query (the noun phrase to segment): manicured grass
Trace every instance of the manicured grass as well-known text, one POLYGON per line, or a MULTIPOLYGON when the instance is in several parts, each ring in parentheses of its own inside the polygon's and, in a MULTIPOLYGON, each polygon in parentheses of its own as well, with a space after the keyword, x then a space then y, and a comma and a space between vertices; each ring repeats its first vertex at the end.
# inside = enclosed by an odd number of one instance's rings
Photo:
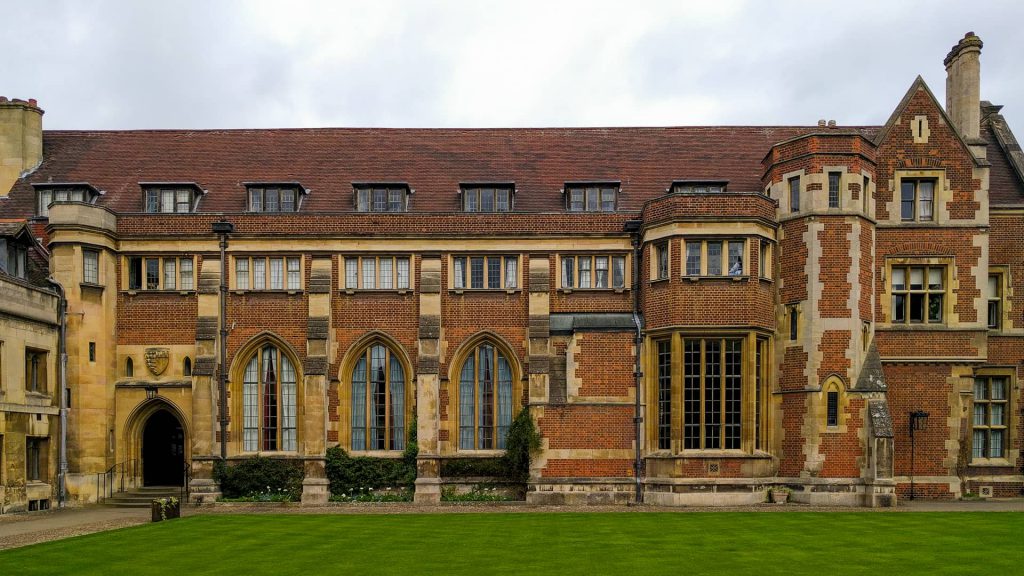
POLYGON ((611 574, 622 575, 641 574, 812 574, 816 576, 843 574, 930 574, 1020 574, 1024 569, 1024 513, 799 513, 518 513, 419 515, 224 515, 197 516, 0 552, 0 574, 300 574, 611 574))

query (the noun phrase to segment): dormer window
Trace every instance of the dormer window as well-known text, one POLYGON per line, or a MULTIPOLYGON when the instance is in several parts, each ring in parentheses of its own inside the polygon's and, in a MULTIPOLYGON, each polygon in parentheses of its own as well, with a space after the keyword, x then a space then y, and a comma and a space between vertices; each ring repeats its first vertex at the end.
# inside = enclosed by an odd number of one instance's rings
POLYGON ((252 212, 274 213, 281 212, 295 212, 299 211, 302 195, 308 193, 299 183, 247 183, 247 211, 252 212))
POLYGON ((406 212, 408 207, 408 195, 412 192, 406 183, 368 183, 364 184, 354 184, 356 212, 406 212))
POLYGON ((726 192, 728 181, 700 180, 677 180, 672 183, 671 189, 672 193, 687 194, 713 194, 726 192))
POLYGON ((140 183, 144 190, 145 212, 150 213, 189 213, 195 211, 198 197, 204 192, 196 183, 140 183))
POLYGON ((566 183, 565 188, 567 207, 570 212, 612 212, 616 211, 619 183, 604 182, 606 183, 566 183))
POLYGON ((79 202, 94 203, 100 192, 87 183, 48 184, 35 184, 37 199, 37 215, 41 217, 48 217, 48 211, 51 204, 57 202, 79 202))
POLYGON ((510 212, 512 208, 514 192, 514 184, 507 183, 505 184, 463 184, 461 188, 462 206, 464 212, 510 212))

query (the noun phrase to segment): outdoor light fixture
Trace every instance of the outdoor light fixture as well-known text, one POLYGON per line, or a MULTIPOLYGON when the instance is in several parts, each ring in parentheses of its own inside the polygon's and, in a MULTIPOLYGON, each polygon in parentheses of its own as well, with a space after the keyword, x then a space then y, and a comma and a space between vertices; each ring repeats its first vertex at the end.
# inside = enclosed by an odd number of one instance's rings
POLYGON ((909 432, 911 443, 911 464, 910 500, 915 500, 915 486, 914 482, 915 466, 915 431, 922 431, 926 429, 927 418, 929 417, 929 413, 921 410, 917 410, 909 413, 909 432))
POLYGON ((212 231, 219 236, 221 264, 219 292, 220 296, 220 352, 218 360, 219 401, 220 447, 221 460, 226 460, 227 454, 227 375, 224 367, 227 351, 227 337, 228 333, 226 313, 226 302, 227 294, 226 275, 227 271, 226 252, 228 245, 228 235, 234 232, 234 225, 224 219, 212 223, 212 231))
POLYGON ((158 389, 156 387, 148 386, 145 388, 146 394, 146 398, 150 400, 154 399, 158 393, 158 389))

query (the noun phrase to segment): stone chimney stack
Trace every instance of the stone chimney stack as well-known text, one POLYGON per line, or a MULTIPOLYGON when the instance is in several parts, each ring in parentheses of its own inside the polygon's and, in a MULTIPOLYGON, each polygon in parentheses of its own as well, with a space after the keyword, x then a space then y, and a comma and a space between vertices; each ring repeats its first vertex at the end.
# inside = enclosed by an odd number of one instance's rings
POLYGON ((946 110, 952 121, 964 138, 970 143, 978 140, 980 135, 980 55, 983 42, 974 32, 968 32, 951 50, 944 61, 947 72, 946 91, 946 110))
POLYGON ((36 100, 32 99, 27 101, 18 99, 9 100, 8 98, 0 96, 0 198, 8 195, 14 183, 25 173, 36 167, 42 161, 42 116, 44 111, 37 106, 36 100))

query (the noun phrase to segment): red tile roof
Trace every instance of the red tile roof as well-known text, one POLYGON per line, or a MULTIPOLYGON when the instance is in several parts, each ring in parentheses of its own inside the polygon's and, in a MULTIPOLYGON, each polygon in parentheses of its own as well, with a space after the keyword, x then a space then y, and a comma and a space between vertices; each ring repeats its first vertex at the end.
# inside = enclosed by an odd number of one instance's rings
POLYGON ((203 212, 236 212, 245 210, 244 182, 297 181, 313 191, 304 200, 302 211, 352 211, 352 182, 408 182, 415 192, 410 201, 410 212, 457 212, 459 182, 515 181, 517 189, 516 210, 529 212, 562 211, 565 203, 559 191, 567 181, 622 181, 621 209, 638 210, 645 201, 663 194, 674 179, 728 179, 730 191, 755 191, 761 189, 761 161, 772 144, 820 129, 816 127, 673 127, 659 128, 429 129, 304 129, 168 131, 44 131, 44 164, 16 184, 9 200, 0 205, 4 215, 31 216, 35 210, 32 183, 86 181, 106 193, 96 202, 119 212, 141 212, 143 205, 139 181, 195 182, 208 191, 198 207, 203 212))

